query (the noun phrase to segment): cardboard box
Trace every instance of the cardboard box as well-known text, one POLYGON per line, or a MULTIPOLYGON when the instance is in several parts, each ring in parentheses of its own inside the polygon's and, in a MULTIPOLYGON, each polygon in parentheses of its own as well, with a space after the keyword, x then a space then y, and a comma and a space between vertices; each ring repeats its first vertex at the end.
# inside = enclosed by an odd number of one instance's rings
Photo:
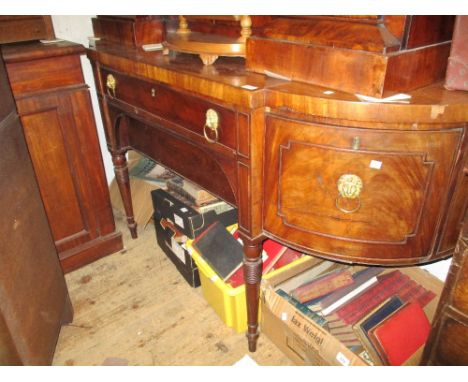
MULTIPOLYGON (((264 280, 261 287, 262 310, 261 331, 289 358, 298 365, 331 365, 335 366, 344 365, 358 365, 363 366, 368 364, 364 359, 350 350, 326 330, 304 315, 275 292, 275 287, 286 280, 291 279, 318 265, 315 261, 310 263, 303 263, 287 271, 264 280)), ((428 272, 417 267, 398 268, 402 273, 406 274, 429 290, 433 291, 437 296, 423 308, 430 322, 432 321, 443 286, 442 282, 428 272)), ((405 365, 418 365, 422 354, 423 346, 411 358, 406 361, 405 365)), ((397 268, 388 268, 383 272, 391 272, 397 268)))
POLYGON ((154 210, 158 209, 164 217, 170 220, 176 227, 180 231, 188 237, 193 239, 202 232, 211 224, 218 220, 227 226, 237 223, 237 209, 236 209, 224 202, 215 203, 203 207, 203 212, 201 213, 188 204, 183 202, 178 198, 163 189, 159 189, 151 192, 153 202, 154 210))

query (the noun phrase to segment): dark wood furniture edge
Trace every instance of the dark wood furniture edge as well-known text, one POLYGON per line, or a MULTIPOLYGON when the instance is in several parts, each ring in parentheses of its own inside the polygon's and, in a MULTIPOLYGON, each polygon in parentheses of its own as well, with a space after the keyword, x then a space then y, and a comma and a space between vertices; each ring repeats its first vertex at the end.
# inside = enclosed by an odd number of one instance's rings
POLYGON ((83 266, 113 253, 115 253, 123 249, 123 241, 121 232, 117 231, 103 237, 99 237, 81 246, 77 249, 73 249, 60 253, 59 256, 62 268, 65 274, 66 273, 73 271, 83 266))

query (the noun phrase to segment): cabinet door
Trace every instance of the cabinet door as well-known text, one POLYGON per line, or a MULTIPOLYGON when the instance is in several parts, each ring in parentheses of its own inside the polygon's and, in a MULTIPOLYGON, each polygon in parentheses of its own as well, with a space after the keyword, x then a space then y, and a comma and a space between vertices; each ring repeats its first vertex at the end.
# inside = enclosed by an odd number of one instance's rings
MULTIPOLYGON (((62 265, 70 252, 75 253, 83 246, 92 247, 87 243, 94 242, 95 246, 105 242, 101 237, 112 236, 115 228, 97 135, 92 115, 88 91, 84 90, 60 91, 39 96, 21 99, 17 103, 30 153, 54 239, 62 261, 62 265)), ((114 248, 105 253, 110 253, 119 249, 122 241, 118 238, 109 244, 114 248)))
POLYGON ((457 155, 463 138, 462 129, 450 129, 435 131, 376 130, 312 124, 268 115, 266 136, 264 228, 273 235, 284 238, 294 245, 310 248, 333 259, 371 263, 382 262, 397 264, 417 263, 427 260, 432 256, 437 232, 441 228, 454 177, 457 155))
POLYGON ((0 219, 0 365, 22 364, 29 365, 43 365, 51 363, 62 322, 71 320, 71 309, 67 289, 41 199, 22 130, 8 86, 2 62, 0 61, 0 207, 1 214, 0 219))

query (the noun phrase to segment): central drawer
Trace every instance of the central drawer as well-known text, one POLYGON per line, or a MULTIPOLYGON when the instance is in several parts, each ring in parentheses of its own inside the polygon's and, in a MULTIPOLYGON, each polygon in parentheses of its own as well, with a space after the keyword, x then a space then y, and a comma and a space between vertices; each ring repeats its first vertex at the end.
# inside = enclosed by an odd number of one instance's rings
POLYGON ((105 69, 102 72, 103 88, 107 90, 107 95, 111 97, 148 112, 169 122, 174 123, 203 137, 210 143, 218 143, 236 150, 236 138, 237 118, 236 111, 216 103, 172 89, 158 83, 138 79, 105 69), (211 119, 214 114, 217 121, 217 132, 209 128, 207 118, 211 119))
POLYGON ((264 229, 271 234, 284 240, 292 245, 310 249, 336 260, 355 261, 371 263, 416 263, 425 261, 431 256, 437 231, 446 209, 446 203, 451 185, 451 175, 462 136, 461 129, 432 131, 377 130, 321 125, 269 115, 266 118, 264 212, 264 229))

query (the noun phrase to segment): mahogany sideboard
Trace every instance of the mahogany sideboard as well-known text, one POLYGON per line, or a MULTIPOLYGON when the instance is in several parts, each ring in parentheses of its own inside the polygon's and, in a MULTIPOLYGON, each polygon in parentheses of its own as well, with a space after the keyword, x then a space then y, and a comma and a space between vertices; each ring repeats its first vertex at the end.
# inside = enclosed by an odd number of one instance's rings
POLYGON ((123 246, 121 233, 116 231, 98 138, 88 88, 84 81, 81 67, 80 56, 86 51, 82 45, 64 41, 48 44, 33 41, 2 45, 2 53, 18 111, 23 127, 35 173, 63 270, 68 272, 104 256, 120 250, 123 246))
POLYGON ((411 99, 398 103, 364 102, 354 95, 308 84, 285 81, 246 71, 242 58, 220 58, 214 65, 204 66, 197 57, 183 54, 164 55, 160 52, 144 52, 140 49, 99 43, 87 52, 93 65, 106 133, 132 236, 137 236, 131 201, 125 152, 133 149, 145 154, 238 207, 239 228, 244 240, 249 349, 254 352, 258 335, 258 305, 261 263, 260 252, 262 240, 269 237, 305 252, 335 261, 396 266, 421 264, 452 256, 467 205, 468 181, 462 170, 467 161, 468 94, 461 92, 444 90, 440 83, 410 92, 411 99))

